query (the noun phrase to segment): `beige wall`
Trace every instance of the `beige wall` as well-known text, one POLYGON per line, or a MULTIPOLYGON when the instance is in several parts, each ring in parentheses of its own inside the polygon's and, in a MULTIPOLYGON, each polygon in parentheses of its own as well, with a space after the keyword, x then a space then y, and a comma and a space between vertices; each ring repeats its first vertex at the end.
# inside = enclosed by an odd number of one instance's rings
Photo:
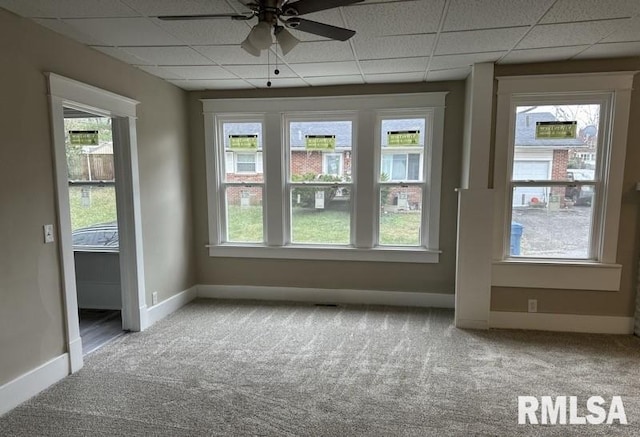
MULTIPOLYGON (((492 288, 491 310, 496 311, 526 311, 528 298, 538 299, 538 311, 548 313, 584 314, 621 316, 632 316, 634 312, 636 283, 640 245, 639 221, 640 194, 635 189, 636 182, 640 181, 640 105, 640 75, 636 75, 632 97, 625 169, 611 169, 615 171, 624 171, 624 179, 617 256, 617 262, 623 265, 620 292, 525 289, 496 287, 492 288)), ((640 58, 626 58, 627 59, 582 61, 538 64, 496 66, 495 76, 597 72, 606 71, 640 71, 640 58)))
POLYGON ((453 293, 454 289, 457 199, 454 190, 460 184, 460 171, 464 93, 464 81, 412 84, 348 86, 280 90, 274 89, 264 89, 252 91, 190 93, 190 118, 192 138, 192 184, 194 188, 194 225, 198 283, 205 284, 251 285, 306 287, 345 289, 361 289, 447 293, 453 293), (442 199, 440 223, 440 247, 443 252, 440 264, 430 264, 330 261, 211 258, 204 247, 208 240, 204 131, 201 98, 294 97, 418 92, 449 91, 446 102, 442 188, 442 199))
POLYGON ((152 291, 158 290, 162 299, 191 286, 195 281, 191 227, 191 199, 189 174, 186 93, 165 82, 0 9, 0 96, 2 100, 0 106, 0 385, 65 352, 65 338, 60 268, 57 244, 43 244, 42 225, 57 222, 46 80, 43 72, 49 71, 138 100, 138 138, 145 275, 148 302, 152 291))

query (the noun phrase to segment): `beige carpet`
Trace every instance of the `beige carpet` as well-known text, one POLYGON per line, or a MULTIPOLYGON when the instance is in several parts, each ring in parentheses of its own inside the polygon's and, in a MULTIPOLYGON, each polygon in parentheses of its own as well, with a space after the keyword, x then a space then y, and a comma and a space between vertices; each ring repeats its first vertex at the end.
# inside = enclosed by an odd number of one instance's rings
POLYGON ((293 304, 197 300, 142 333, 130 334, 119 338, 87 357, 84 368, 0 419, 0 436, 172 436, 262 435, 275 436, 338 436, 603 435, 640 435, 640 338, 628 336, 606 336, 515 331, 462 331, 452 327, 453 312, 447 310, 349 306, 333 307, 293 304), (517 395, 577 395, 583 407, 588 396, 622 396, 629 425, 543 426, 517 424, 517 395))

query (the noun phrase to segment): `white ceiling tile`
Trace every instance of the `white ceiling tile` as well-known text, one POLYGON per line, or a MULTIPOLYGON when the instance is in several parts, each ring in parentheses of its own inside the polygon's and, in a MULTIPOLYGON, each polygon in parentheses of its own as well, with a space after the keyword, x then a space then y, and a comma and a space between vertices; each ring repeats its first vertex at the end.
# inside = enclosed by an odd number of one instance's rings
POLYGON ((218 66, 167 66, 161 68, 180 78, 199 80, 210 79, 233 79, 238 78, 230 72, 218 66))
POLYGON ((535 24, 548 8, 553 4, 555 0, 477 0, 473 1, 465 0, 452 0, 447 12, 443 30, 447 31, 458 30, 470 30, 488 28, 514 27, 535 24))
POLYGON ((441 33, 436 50, 436 55, 487 52, 510 50, 518 42, 529 28, 525 27, 468 31, 452 32, 441 33))
POLYGON ((469 68, 457 68, 455 69, 447 69, 443 70, 429 71, 427 75, 427 81, 436 81, 459 80, 465 80, 472 70, 469 68))
POLYGON ((356 75, 360 74, 360 70, 359 70, 356 62, 352 61, 345 61, 341 62, 306 63, 302 64, 289 64, 296 73, 304 77, 331 76, 341 76, 356 75))
POLYGON ((578 46, 556 47, 536 49, 515 50, 511 52, 504 58, 500 62, 501 64, 510 63, 548 62, 555 61, 567 60, 571 58, 589 47, 588 45, 580 45, 578 46))
POLYGON ((251 89, 255 87, 249 83, 240 79, 220 79, 216 80, 169 80, 169 82, 185 90, 203 90, 226 89, 251 89))
POLYGON ((212 61, 201 55, 191 48, 183 46, 155 47, 121 47, 122 50, 134 56, 144 60, 151 65, 211 65, 212 61))
MULTIPOLYGON (((212 45, 194 45, 192 48, 208 58, 222 65, 265 64, 267 63, 267 51, 262 51, 260 56, 258 57, 251 55, 245 51, 238 45, 222 45, 218 46, 212 45)), ((275 55, 271 52, 270 57, 272 63, 275 63, 275 55)))
POLYGON ((184 79, 184 76, 182 76, 173 71, 170 71, 163 67, 147 66, 138 66, 136 67, 148 73, 163 79, 184 79))
POLYGON ((424 72, 414 72, 412 73, 398 73, 376 74, 366 74, 365 79, 367 83, 388 83, 411 82, 422 82, 424 78, 424 72))
POLYGON ((350 46, 348 42, 334 41, 320 41, 318 42, 301 42, 290 52, 284 56, 285 62, 290 63, 319 62, 342 61, 353 60, 353 54, 350 46))
POLYGON ((105 43, 105 45, 124 46, 178 45, 182 45, 180 41, 155 25, 147 19, 143 18, 113 18, 109 19, 70 19, 63 21, 78 31, 91 35, 105 43))
POLYGON ((120 0, 141 14, 148 16, 171 15, 190 15, 207 14, 230 13, 243 12, 249 10, 237 1, 238 11, 235 11, 226 1, 196 0, 182 0, 178 1, 172 0, 120 0))
POLYGON ((411 34, 432 33, 437 31, 445 0, 416 0, 392 3, 368 4, 359 4, 343 9, 346 20, 346 25, 363 36, 377 36, 411 34))
POLYGON ((105 42, 100 40, 94 36, 80 31, 60 20, 56 19, 36 19, 33 21, 53 31, 61 34, 81 43, 89 45, 105 45, 105 42))
POLYGON ((360 63, 363 73, 367 74, 392 73, 399 72, 403 73, 410 72, 425 72, 427 65, 428 57, 420 57, 418 58, 402 58, 387 60, 377 60, 361 61, 360 63))
POLYGON ((596 21, 576 23, 552 24, 548 24, 535 26, 517 46, 518 49, 551 47, 593 44, 610 34, 621 24, 618 20, 606 20, 604 21, 596 21))
POLYGON ((626 42, 624 43, 606 43, 593 45, 588 49, 576 56, 576 59, 599 58, 624 57, 629 56, 640 56, 640 42, 626 42))
POLYGON ((279 78, 299 77, 290 68, 285 65, 278 65, 279 74, 275 75, 274 71, 276 66, 272 65, 268 66, 264 64, 262 65, 226 65, 224 68, 236 75, 245 79, 260 79, 269 77, 272 79, 279 78))
POLYGON ((623 42, 640 41, 640 16, 639 16, 632 19, 626 20, 626 22, 619 27, 616 31, 600 42, 623 42))
MULTIPOLYGON (((271 82, 272 83, 271 88, 277 88, 300 87, 306 87, 310 85, 301 79, 297 78, 286 78, 278 79, 280 78, 273 79, 272 77, 271 82)), ((261 88, 268 88, 265 80, 257 79, 247 80, 256 87, 261 88)))
POLYGON ((629 17, 640 13, 640 2, 637 0, 559 0, 542 19, 540 23, 563 23, 575 21, 580 21, 604 19, 624 17, 629 17))
POLYGON ((164 21, 157 19, 153 19, 153 22, 180 40, 183 44, 192 45, 211 45, 240 44, 247 36, 251 29, 247 23, 256 24, 256 19, 249 22, 226 20, 210 20, 164 21))
POLYGON ((113 57, 129 64, 136 65, 152 65, 154 64, 145 60, 132 55, 119 48, 113 47, 96 46, 92 46, 92 48, 113 57))
POLYGON ((375 37, 371 37, 356 35, 353 39, 356 51, 356 55, 360 60, 367 59, 382 59, 397 58, 417 56, 430 56, 435 40, 435 34, 423 34, 419 35, 410 35, 375 37))
POLYGON ((304 79, 313 86, 343 85, 363 84, 364 82, 362 75, 350 75, 348 76, 330 76, 308 77, 304 79))
POLYGON ((118 1, 110 0, 69 0, 59 1, 45 0, 13 1, 1 0, 0 5, 1 6, 27 17, 50 18, 73 18, 88 17, 92 18, 115 17, 126 17, 137 16, 136 12, 118 1))
POLYGON ((449 55, 433 56, 429 65, 430 70, 438 70, 460 68, 462 67, 467 68, 475 63, 488 62, 492 62, 496 61, 506 54, 505 50, 500 52, 491 52, 457 55, 449 55))

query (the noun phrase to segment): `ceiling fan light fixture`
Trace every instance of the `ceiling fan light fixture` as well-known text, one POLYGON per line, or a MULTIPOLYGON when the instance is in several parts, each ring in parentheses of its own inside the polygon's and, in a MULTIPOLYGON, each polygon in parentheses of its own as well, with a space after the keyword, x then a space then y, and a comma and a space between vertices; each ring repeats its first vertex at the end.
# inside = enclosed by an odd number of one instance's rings
POLYGON ((300 41, 292 34, 287 30, 285 28, 281 28, 276 34, 277 41, 281 48, 283 55, 285 55, 291 51, 300 41))
POLYGON ((254 47, 259 50, 263 50, 267 49, 271 46, 272 42, 271 29, 271 25, 267 22, 261 21, 252 28, 249 34, 247 39, 252 45, 254 47))
POLYGON ((241 48, 245 50, 248 53, 254 56, 259 57, 261 52, 261 50, 252 45, 248 37, 241 43, 241 48))

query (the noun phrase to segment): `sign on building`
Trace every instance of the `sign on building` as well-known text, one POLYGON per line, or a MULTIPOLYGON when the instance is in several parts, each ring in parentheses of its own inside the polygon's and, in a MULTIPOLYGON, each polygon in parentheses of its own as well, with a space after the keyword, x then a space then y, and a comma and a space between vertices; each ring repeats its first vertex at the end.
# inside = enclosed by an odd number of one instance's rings
POLYGON ((99 145, 99 139, 98 130, 68 130, 70 144, 75 145, 92 146, 99 145))
POLYGON ((336 144, 336 135, 305 135, 305 149, 313 151, 331 151, 335 150, 336 144))
POLYGON ((229 149, 258 149, 258 134, 233 134, 229 136, 229 149))
POLYGON ((577 139, 577 121, 538 121, 536 124, 535 139, 577 139))
POLYGON ((420 146, 420 130, 406 130, 404 131, 387 131, 387 142, 388 146, 420 146))

